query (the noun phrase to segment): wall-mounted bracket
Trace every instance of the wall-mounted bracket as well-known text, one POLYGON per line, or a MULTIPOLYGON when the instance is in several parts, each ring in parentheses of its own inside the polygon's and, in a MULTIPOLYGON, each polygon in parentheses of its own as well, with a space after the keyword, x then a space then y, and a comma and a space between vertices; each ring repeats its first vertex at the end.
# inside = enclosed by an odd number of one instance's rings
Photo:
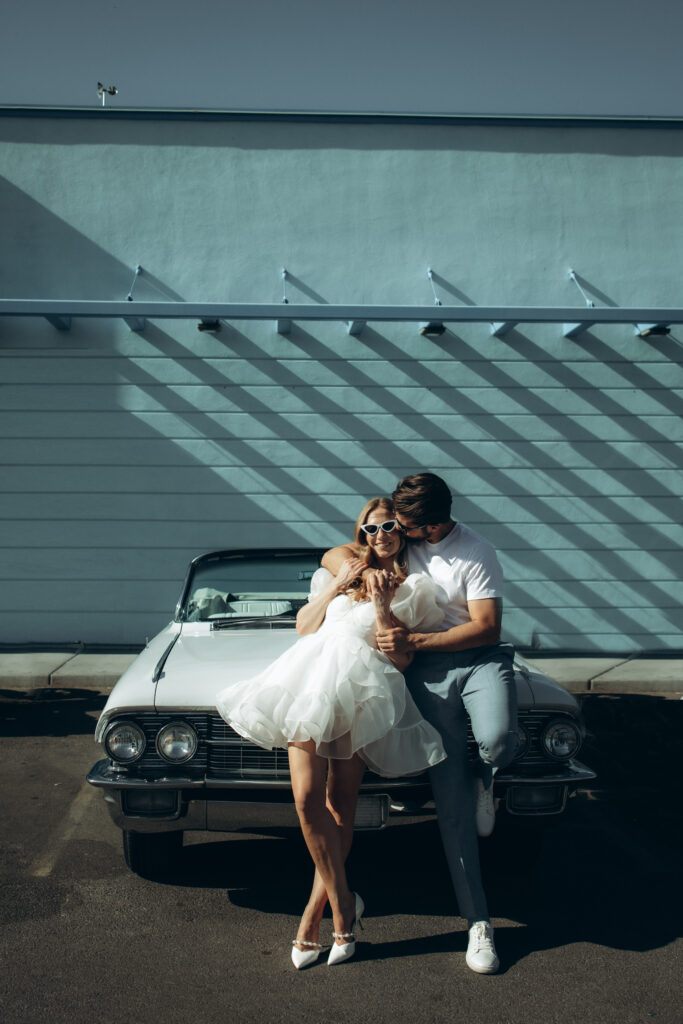
POLYGON ((568 278, 574 283, 583 298, 587 308, 595 308, 595 304, 593 300, 589 298, 589 297, 580 283, 574 270, 570 268, 567 273, 568 278))
POLYGON ((366 325, 366 321, 362 320, 353 320, 348 322, 347 332, 350 336, 359 337, 366 325))
MULTIPOLYGON (((291 333, 292 320, 287 318, 277 318, 276 325, 277 333, 281 335, 286 336, 291 333)), ((287 269, 283 267, 281 270, 281 276, 283 292, 281 302, 286 305, 290 303, 286 294, 286 284, 288 277, 287 269)))
MULTIPOLYGON (((595 324, 596 320, 584 320, 576 322, 564 323, 563 334, 565 338, 572 339, 583 333, 595 324)), ((587 308, 591 309, 595 309, 595 303, 588 296, 581 285, 574 270, 570 268, 567 273, 568 278, 573 282, 579 291, 583 298, 587 308)))
POLYGON ((429 267, 426 273, 431 285, 434 299, 434 306, 441 306, 442 304, 438 297, 434 283, 433 276, 433 271, 431 267, 429 267))
POLYGON ((133 292, 138 278, 142 274, 143 270, 142 266, 138 264, 134 269, 134 276, 128 293, 126 297, 127 301, 133 301, 133 292))
MULTIPOLYGON (((146 328, 146 318, 139 316, 123 316, 124 320, 132 331, 140 333, 146 328)), ((134 276, 128 293, 125 299, 129 302, 134 302, 133 293, 138 277, 142 274, 143 270, 142 266, 138 264, 134 269, 134 276)))

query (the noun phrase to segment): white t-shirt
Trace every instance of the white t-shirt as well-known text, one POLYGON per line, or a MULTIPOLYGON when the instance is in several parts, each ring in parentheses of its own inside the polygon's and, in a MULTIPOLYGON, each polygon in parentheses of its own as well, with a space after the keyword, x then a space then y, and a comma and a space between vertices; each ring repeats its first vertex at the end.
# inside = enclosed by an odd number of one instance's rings
POLYGON ((447 629, 472 620, 467 606, 468 600, 502 597, 503 577, 502 570, 494 548, 483 538, 464 524, 456 523, 447 536, 437 543, 423 541, 408 543, 407 549, 410 572, 424 572, 445 592, 447 599, 445 618, 441 629, 447 629))

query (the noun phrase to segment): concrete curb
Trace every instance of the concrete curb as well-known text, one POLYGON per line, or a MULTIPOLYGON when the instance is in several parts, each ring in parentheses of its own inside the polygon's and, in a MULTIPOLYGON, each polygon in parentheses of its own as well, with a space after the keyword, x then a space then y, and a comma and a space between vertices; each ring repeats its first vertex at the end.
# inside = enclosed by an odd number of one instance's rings
POLYGON ((524 657, 525 661, 554 680, 574 694, 648 694, 671 697, 683 696, 683 658, 650 658, 637 656, 619 659, 587 656, 558 658, 548 657, 524 657))
MULTIPOLYGON (((649 658, 645 657, 615 658, 592 656, 577 657, 525 656, 524 661, 574 694, 648 694, 673 698, 683 696, 683 658, 649 658)), ((137 654, 104 654, 62 652, 0 653, 0 689, 23 691, 45 691, 61 689, 86 689, 108 693, 135 658, 137 654)))
POLYGON ((43 652, 39 653, 0 653, 0 689, 22 691, 68 689, 88 689, 109 693, 120 677, 137 656, 133 653, 125 654, 70 654, 66 652, 43 652))

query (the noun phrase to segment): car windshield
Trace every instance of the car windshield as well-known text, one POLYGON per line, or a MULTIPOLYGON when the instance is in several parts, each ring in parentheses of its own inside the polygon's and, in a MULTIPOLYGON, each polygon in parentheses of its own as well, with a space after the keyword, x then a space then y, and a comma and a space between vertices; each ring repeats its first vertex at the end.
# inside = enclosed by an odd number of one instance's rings
POLYGON ((205 556, 193 565, 178 616, 180 622, 262 619, 294 620, 299 609, 307 600, 312 576, 320 564, 318 551, 298 551, 294 552, 243 553, 231 552, 205 556))

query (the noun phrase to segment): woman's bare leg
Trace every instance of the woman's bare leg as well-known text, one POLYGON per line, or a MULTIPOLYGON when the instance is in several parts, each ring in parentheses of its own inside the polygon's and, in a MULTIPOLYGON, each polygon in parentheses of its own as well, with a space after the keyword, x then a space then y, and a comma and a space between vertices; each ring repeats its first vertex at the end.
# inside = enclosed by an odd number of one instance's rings
POLYGON ((357 756, 349 760, 331 762, 327 788, 325 781, 327 762, 316 754, 313 742, 289 745, 290 768, 295 801, 303 835, 316 868, 312 891, 297 934, 298 938, 318 942, 318 929, 328 898, 331 905, 335 932, 347 931, 354 914, 354 900, 347 883, 344 863, 351 845, 353 829, 353 813, 364 766, 357 756))
MULTIPOLYGON (((346 760, 336 759, 330 760, 327 780, 326 805, 337 826, 342 860, 345 862, 351 847, 353 838, 353 825, 359 787, 366 766, 358 756, 346 760)), ((328 899, 326 888, 321 875, 316 867, 311 893, 302 917, 297 936, 312 941, 318 941, 320 925, 328 899)))

